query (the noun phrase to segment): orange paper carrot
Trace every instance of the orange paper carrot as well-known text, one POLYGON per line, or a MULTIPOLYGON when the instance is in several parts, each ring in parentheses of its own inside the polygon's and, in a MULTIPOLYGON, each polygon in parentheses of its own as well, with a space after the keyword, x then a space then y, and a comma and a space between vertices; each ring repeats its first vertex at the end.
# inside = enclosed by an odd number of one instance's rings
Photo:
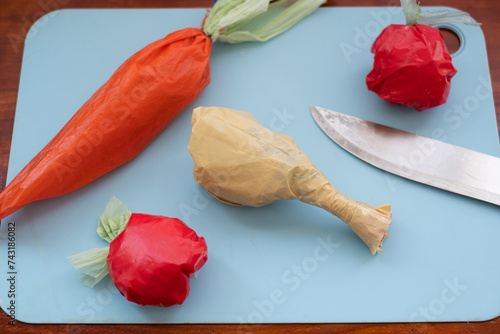
POLYGON ((161 133, 176 116, 195 100, 210 80, 209 58, 212 44, 210 39, 200 29, 188 28, 172 33, 142 49, 121 65, 111 77, 76 113, 60 131, 27 165, 8 185, 0 195, 0 219, 10 214, 27 204, 34 201, 66 194, 90 182, 133 158, 161 133))
POLYGON ((264 41, 285 30, 320 6, 325 0, 279 0, 270 5, 268 0, 249 0, 243 1, 219 0, 210 11, 204 23, 203 30, 196 28, 188 28, 176 31, 140 50, 121 65, 104 85, 81 107, 61 130, 28 164, 8 185, 0 194, 0 220, 31 202, 68 193, 92 181, 133 158, 151 142, 189 105, 196 99, 210 81, 210 70, 209 59, 213 41, 217 39, 228 42, 264 41), (249 27, 255 28, 255 20, 265 24, 266 29, 259 28, 255 34, 249 27))

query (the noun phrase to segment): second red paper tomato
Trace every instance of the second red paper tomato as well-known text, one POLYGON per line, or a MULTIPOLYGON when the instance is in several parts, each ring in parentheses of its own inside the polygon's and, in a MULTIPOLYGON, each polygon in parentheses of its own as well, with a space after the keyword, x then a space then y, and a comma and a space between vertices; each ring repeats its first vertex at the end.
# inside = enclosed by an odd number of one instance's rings
POLYGON ((406 25, 400 24, 392 24, 385 28, 373 43, 371 50, 374 55, 374 61, 373 68, 366 78, 366 83, 369 90, 374 92, 382 99, 391 103, 399 104, 414 108, 419 111, 438 106, 446 103, 450 90, 452 77, 458 72, 452 63, 452 58, 445 44, 443 36, 439 29, 432 26, 446 23, 457 22, 473 25, 479 25, 469 14, 455 9, 437 10, 422 12, 415 0, 401 0, 401 6, 406 18, 406 25))
POLYGON ((441 32, 436 28, 421 24, 416 24, 412 26, 404 25, 391 25, 386 28, 375 41, 371 50, 374 54, 374 65, 372 71, 368 74, 366 81, 368 88, 378 94, 380 98, 392 103, 396 103, 412 107, 419 111, 437 106, 445 103, 448 97, 452 78, 457 71, 452 64, 452 59, 444 42, 441 32))

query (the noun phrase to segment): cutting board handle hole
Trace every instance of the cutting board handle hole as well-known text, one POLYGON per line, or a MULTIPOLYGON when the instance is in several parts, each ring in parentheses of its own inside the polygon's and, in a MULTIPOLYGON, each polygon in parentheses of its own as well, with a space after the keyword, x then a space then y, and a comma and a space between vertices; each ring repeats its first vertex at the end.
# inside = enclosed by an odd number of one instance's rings
POLYGON ((451 55, 455 53, 460 49, 462 42, 462 41, 459 35, 453 30, 448 27, 442 26, 444 27, 439 27, 439 29, 443 36, 445 44, 447 47, 450 54, 451 55))

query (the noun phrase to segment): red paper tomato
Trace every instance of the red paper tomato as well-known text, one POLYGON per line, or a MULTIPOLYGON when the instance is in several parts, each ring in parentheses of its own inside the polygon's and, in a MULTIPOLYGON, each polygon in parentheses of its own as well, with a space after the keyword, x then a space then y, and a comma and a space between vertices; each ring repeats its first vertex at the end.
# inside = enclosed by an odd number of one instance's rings
POLYGON ((183 303, 190 291, 189 282, 190 275, 200 269, 207 260, 207 248, 204 238, 199 236, 179 219, 160 216, 133 213, 126 227, 110 244, 107 262, 111 278, 118 289, 128 300, 141 305, 158 306, 165 307, 183 303))
POLYGON ((441 33, 438 29, 423 24, 405 25, 392 24, 383 30, 372 46, 371 50, 374 55, 374 63, 372 71, 366 76, 366 82, 368 89, 378 94, 383 100, 412 107, 419 111, 437 106, 445 103, 449 94, 450 86, 450 81, 457 71, 452 64, 452 59, 448 51, 441 33))

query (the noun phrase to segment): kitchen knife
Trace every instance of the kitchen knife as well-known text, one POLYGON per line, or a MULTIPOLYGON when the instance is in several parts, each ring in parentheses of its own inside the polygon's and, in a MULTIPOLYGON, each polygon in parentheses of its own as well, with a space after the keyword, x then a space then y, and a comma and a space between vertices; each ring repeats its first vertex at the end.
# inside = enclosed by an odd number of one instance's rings
POLYGON ((316 106, 311 106, 312 115, 319 126, 330 138, 347 151, 361 159, 379 168, 394 174, 425 184, 498 205, 500 205, 500 158, 499 158, 407 132, 316 106))

